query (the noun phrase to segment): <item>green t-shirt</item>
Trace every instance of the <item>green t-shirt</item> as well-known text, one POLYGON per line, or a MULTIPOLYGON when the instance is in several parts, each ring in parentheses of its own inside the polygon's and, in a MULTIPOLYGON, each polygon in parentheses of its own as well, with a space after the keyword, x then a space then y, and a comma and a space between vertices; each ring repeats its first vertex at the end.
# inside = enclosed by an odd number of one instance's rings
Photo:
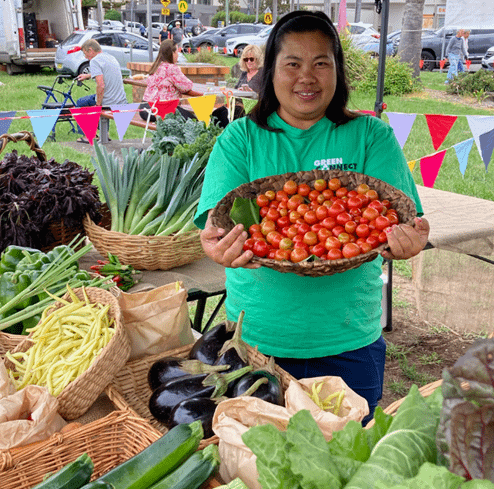
MULTIPOLYGON (((317 358, 354 350, 371 344, 381 336, 382 258, 378 258, 353 270, 324 277, 303 277, 289 273, 282 273, 263 267, 254 270, 226 268, 226 310, 229 319, 236 320, 241 311, 245 310, 242 339, 264 354, 288 358, 317 358)), ((282 134, 261 129, 246 116, 228 125, 216 141, 207 166, 203 188, 195 222, 200 227, 204 227, 208 213, 224 195, 241 184, 266 176, 317 169, 336 169, 360 172, 381 179, 402 190, 416 202, 418 213, 423 212, 409 168, 391 127, 380 119, 369 116, 362 116, 337 127, 328 118, 323 118, 306 131, 290 126, 275 113, 268 118, 269 126, 283 129, 282 134)))

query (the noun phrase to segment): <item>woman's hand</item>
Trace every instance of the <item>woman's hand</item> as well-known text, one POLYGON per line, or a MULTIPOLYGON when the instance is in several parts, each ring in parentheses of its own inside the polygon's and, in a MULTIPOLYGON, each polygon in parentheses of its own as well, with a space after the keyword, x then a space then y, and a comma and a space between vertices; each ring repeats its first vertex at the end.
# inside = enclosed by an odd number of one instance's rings
POLYGON ((428 221, 424 218, 415 218, 415 226, 411 226, 406 224, 401 224, 394 227, 388 234, 388 242, 390 249, 382 252, 381 255, 387 259, 408 259, 418 254, 426 246, 428 239, 430 227, 428 221))
POLYGON ((252 251, 243 251, 243 246, 248 235, 241 224, 234 227, 229 233, 225 235, 225 230, 221 228, 212 227, 209 217, 205 228, 201 233, 201 243, 206 255, 214 261, 226 267, 235 268, 241 267, 254 269, 261 266, 258 264, 249 263, 253 256, 252 251))

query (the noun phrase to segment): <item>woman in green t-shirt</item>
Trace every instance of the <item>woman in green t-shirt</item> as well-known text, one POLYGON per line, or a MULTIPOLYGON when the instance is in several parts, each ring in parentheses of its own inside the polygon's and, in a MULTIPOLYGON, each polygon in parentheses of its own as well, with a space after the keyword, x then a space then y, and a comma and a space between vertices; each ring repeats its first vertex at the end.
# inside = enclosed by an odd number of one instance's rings
MULTIPOLYGON (((325 277, 302 277, 289 273, 282 273, 251 263, 252 251, 242 251, 247 234, 240 224, 225 236, 224 230, 212 227, 208 217, 213 207, 229 191, 243 183, 267 176, 319 168, 357 171, 381 179, 402 190, 415 201, 420 216, 422 211, 411 173, 391 127, 376 117, 360 115, 347 109, 348 89, 345 76, 343 51, 335 27, 323 12, 298 11, 287 14, 273 28, 266 45, 265 60, 258 103, 248 116, 231 122, 217 139, 207 166, 204 184, 195 223, 204 228, 201 238, 204 250, 210 258, 226 267, 227 313, 229 319, 236 320, 241 310, 245 310, 242 339, 266 355, 274 356, 278 364, 297 378, 331 375, 341 376, 348 386, 368 400, 370 411, 363 424, 371 418, 382 394, 385 353, 385 343, 381 333, 382 257, 355 269, 325 277)), ((381 254, 387 259, 407 259, 419 253, 427 243, 429 228, 427 220, 418 218, 413 226, 398 224, 388 235, 389 250, 381 254)))

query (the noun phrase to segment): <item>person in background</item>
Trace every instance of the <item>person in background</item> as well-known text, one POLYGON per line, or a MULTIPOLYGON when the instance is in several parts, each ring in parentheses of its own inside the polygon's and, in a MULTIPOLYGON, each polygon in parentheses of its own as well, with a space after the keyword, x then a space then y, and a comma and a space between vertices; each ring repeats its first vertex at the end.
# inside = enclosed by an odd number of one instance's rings
MULTIPOLYGON (((164 101, 180 99, 183 95, 196 96, 202 96, 204 93, 193 91, 193 82, 184 75, 177 64, 178 54, 178 49, 173 40, 167 39, 161 43, 157 57, 150 69, 147 81, 147 86, 143 98, 144 103, 140 107, 140 115, 142 119, 148 120, 148 109, 157 101, 164 101)), ((177 111, 181 113, 185 118, 196 118, 193 113, 178 106, 177 111)), ((155 123, 156 117, 151 115, 150 121, 155 123)))
POLYGON ((184 32, 181 27, 181 23, 179 21, 175 21, 175 26, 171 29, 171 33, 170 33, 172 41, 179 47, 177 48, 181 49, 184 35, 184 32))
MULTIPOLYGON (((81 49, 84 55, 89 61, 89 68, 90 74, 84 74, 78 75, 77 79, 82 81, 87 79, 92 78, 96 81, 96 92, 97 93, 79 98, 76 102, 76 107, 123 105, 128 103, 125 92, 123 82, 120 65, 115 57, 102 51, 101 47, 97 40, 93 39, 89 39, 82 44, 81 49)), ((76 140, 81 143, 88 143, 87 139, 81 137, 76 140)), ((84 134, 81 128, 77 126, 79 134, 84 134)))
POLYGON ((459 29, 455 36, 451 37, 447 47, 445 55, 447 60, 449 61, 449 67, 445 84, 449 84, 452 79, 457 76, 458 72, 458 65, 459 61, 467 56, 463 35, 463 30, 459 29))
POLYGON ((141 24, 139 28, 140 35, 143 37, 147 37, 145 36, 146 30, 143 24, 141 24))
POLYGON ((159 32, 159 36, 158 41, 161 46, 161 43, 169 38, 168 33, 166 29, 166 25, 163 25, 161 31, 159 32))
MULTIPOLYGON (((253 251, 243 249, 248 234, 240 223, 229 232, 212 226, 211 211, 228 192, 242 184, 271 175, 318 169, 322 160, 333 161, 340 171, 346 168, 381 179, 406 193, 415 203, 419 217, 422 210, 416 187, 401 148, 390 126, 379 118, 359 114, 348 109, 349 89, 346 79, 344 54, 336 28, 323 12, 295 11, 284 15, 275 25, 268 38, 258 103, 247 116, 231 122, 218 137, 208 161, 195 223, 202 230, 201 241, 206 255, 226 268, 226 312, 229 320, 237 320, 241 311, 245 310, 242 339, 265 355, 273 356, 279 366, 297 378, 339 375, 349 387, 367 400, 371 413, 361 421, 365 425, 372 417, 382 393, 386 346, 381 327, 382 273, 382 257, 354 269, 328 276, 310 277, 278 272, 251 262, 253 251)), ((380 254, 387 259, 408 259, 418 254, 427 244, 429 225, 425 218, 416 218, 414 225, 398 224, 389 229, 388 238, 389 249, 380 254)))
POLYGON ((461 56, 458 63, 458 72, 464 72, 465 70, 463 64, 468 58, 469 55, 468 50, 468 39, 470 34, 470 30, 463 30, 463 39, 465 47, 465 52, 466 52, 465 56, 461 56))
POLYGON ((263 53, 260 47, 256 45, 247 45, 242 52, 240 63, 240 67, 242 71, 235 88, 243 90, 259 92, 262 75, 262 68, 264 60, 263 57, 263 53))

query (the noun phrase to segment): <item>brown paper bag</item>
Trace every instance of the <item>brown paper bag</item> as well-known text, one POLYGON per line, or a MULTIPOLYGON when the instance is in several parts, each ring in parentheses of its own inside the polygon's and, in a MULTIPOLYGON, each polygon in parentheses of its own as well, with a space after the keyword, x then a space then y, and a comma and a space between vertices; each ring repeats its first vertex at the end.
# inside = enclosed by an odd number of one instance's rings
POLYGON ((3 360, 0 363, 0 449, 9 449, 44 440, 62 429, 67 423, 58 413, 58 402, 56 398, 49 394, 48 390, 44 387, 29 385, 17 392, 9 379, 3 360))
POLYGON ((187 293, 182 282, 174 282, 154 289, 133 293, 120 292, 118 298, 124 324, 131 342, 131 348, 130 361, 145 355, 151 355, 190 344, 194 342, 187 302, 187 293))
POLYGON ((241 478, 250 489, 262 489, 258 481, 258 474, 256 466, 256 457, 248 447, 242 442, 241 435, 251 427, 271 423, 279 429, 285 430, 289 420, 290 416, 285 408, 254 397, 243 396, 226 400, 219 403, 213 418, 213 430, 219 438, 219 450, 221 463, 219 472, 221 477, 225 482, 229 482, 237 477, 241 478))
POLYGON ((369 413, 368 403, 365 398, 361 397, 352 390, 347 385, 340 377, 332 376, 324 376, 313 378, 301 379, 297 381, 291 381, 288 388, 285 393, 285 404, 288 412, 292 415, 301 410, 305 409, 309 410, 328 442, 332 437, 332 433, 342 429, 351 420, 359 422, 369 413), (328 411, 321 409, 307 394, 311 392, 312 385, 317 382, 323 382, 319 397, 323 399, 333 393, 345 390, 345 395, 338 416, 328 411))

